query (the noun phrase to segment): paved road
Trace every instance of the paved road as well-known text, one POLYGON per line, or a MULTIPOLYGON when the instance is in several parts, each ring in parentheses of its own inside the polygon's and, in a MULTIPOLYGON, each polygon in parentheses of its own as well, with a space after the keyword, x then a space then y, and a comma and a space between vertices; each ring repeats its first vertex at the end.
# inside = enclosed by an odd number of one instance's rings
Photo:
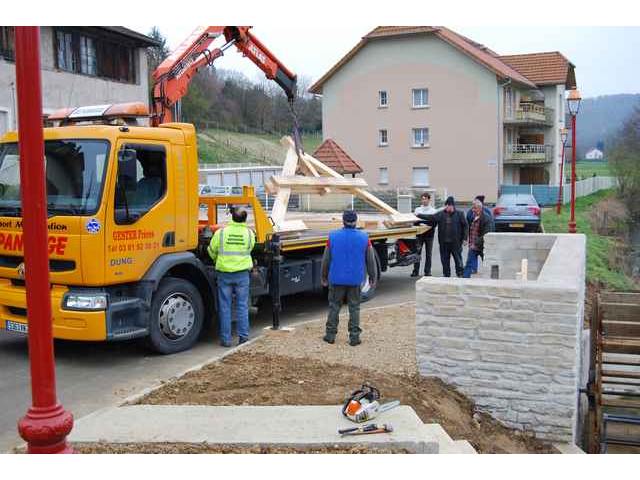
MULTIPOLYGON (((179 374, 190 367, 223 353, 225 349, 219 346, 216 340, 202 340, 190 351, 168 356, 151 355, 139 342, 113 343, 88 343, 56 341, 55 345, 58 393, 61 403, 78 418, 100 408, 111 406, 136 392, 179 374)), ((27 340, 24 336, 0 331, 0 446, 0 453, 21 442, 16 430, 17 419, 25 413, 30 401, 30 387, 27 340)), ((375 298, 366 304, 364 308, 415 301, 414 279, 409 277, 411 269, 407 267, 391 269, 383 275, 375 298)), ((321 295, 308 294, 285 298, 283 302, 282 325, 323 317, 326 312, 326 302, 321 295)), ((269 303, 252 320, 253 336, 258 335, 272 322, 269 303)), ((434 275, 440 275, 441 269, 437 254, 437 245, 434 245, 434 275)))

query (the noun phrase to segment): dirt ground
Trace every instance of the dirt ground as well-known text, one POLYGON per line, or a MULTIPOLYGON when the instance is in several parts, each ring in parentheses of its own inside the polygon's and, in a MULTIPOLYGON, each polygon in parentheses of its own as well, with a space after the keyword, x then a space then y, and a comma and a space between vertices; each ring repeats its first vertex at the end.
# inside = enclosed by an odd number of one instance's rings
POLYGON ((415 356, 415 314, 413 305, 381 308, 363 312, 361 322, 363 343, 355 348, 347 344, 346 319, 341 321, 339 334, 333 346, 321 341, 325 324, 321 320, 300 325, 291 332, 270 332, 226 358, 171 382, 140 400, 141 404, 224 405, 341 405, 347 396, 363 383, 371 383, 379 389, 384 399, 399 399, 402 404, 412 406, 423 422, 440 424, 454 440, 467 439, 480 453, 551 453, 555 451, 550 445, 517 431, 506 428, 486 414, 476 412, 472 401, 438 379, 420 377, 417 372, 415 356))
POLYGON ((73 447, 76 453, 87 454, 100 454, 104 453, 111 454, 367 454, 371 453, 384 454, 394 454, 411 453, 403 449, 378 448, 373 453, 370 448, 362 446, 355 446, 347 448, 341 446, 318 448, 297 449, 286 447, 266 447, 256 446, 242 447, 219 445, 197 444, 174 444, 170 443, 150 444, 103 444, 74 444, 73 447))

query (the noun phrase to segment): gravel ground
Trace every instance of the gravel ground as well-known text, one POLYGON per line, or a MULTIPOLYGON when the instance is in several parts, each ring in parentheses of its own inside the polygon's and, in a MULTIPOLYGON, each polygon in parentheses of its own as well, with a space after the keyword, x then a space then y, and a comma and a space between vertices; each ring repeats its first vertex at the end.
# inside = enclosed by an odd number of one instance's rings
POLYGON ((362 344, 352 348, 348 343, 348 314, 343 312, 340 317, 340 322, 335 344, 331 345, 321 340, 325 332, 325 322, 316 320, 298 326, 292 331, 267 331, 265 337, 252 345, 251 352, 310 360, 314 359, 333 364, 344 364, 362 367, 372 370, 395 374, 414 375, 417 371, 415 348, 415 304, 409 304, 399 307, 381 307, 361 312, 360 325, 363 331, 361 335, 362 344))

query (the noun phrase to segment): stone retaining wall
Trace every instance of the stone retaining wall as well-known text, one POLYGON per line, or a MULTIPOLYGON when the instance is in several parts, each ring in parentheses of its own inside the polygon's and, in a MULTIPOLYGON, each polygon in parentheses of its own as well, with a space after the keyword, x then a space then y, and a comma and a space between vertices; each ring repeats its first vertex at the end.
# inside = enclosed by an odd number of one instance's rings
POLYGON ((540 267, 531 274, 531 258, 529 278, 538 277, 532 281, 480 278, 468 279, 425 277, 417 283, 416 304, 417 357, 421 375, 436 376, 458 388, 473 399, 479 409, 487 412, 508 426, 535 432, 537 437, 557 441, 575 441, 576 434, 585 274, 585 239, 583 235, 489 234, 485 245, 493 250, 487 256, 484 269, 490 269, 493 261, 500 261, 500 274, 518 271, 523 251, 548 252, 540 267))

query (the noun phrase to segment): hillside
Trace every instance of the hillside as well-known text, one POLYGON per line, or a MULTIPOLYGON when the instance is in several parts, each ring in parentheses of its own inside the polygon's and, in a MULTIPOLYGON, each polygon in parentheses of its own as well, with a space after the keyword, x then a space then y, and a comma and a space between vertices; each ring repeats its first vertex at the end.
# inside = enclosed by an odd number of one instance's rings
MULTIPOLYGON (((200 163, 222 164, 233 163, 246 163, 268 165, 281 164, 284 160, 284 151, 280 145, 280 135, 239 133, 225 130, 210 129, 198 132, 198 144, 200 163)), ((303 136, 303 146, 305 151, 313 152, 323 139, 319 136, 303 136)))
POLYGON ((611 140, 629 117, 635 107, 640 105, 640 94, 617 94, 583 99, 577 119, 577 152, 578 158, 584 158, 584 154, 592 148, 597 147, 599 142, 603 142, 606 156, 606 150, 611 140))

